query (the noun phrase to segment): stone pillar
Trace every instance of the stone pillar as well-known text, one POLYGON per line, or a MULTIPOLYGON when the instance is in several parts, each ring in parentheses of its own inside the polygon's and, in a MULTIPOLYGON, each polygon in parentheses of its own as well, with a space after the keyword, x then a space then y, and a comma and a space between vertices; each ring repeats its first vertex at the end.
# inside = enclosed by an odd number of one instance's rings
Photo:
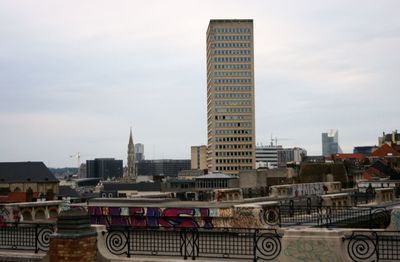
POLYGON ((77 261, 84 262, 92 262, 96 261, 97 251, 97 244, 96 242, 97 232, 91 228, 89 215, 85 210, 70 209, 72 210, 61 211, 58 217, 57 226, 57 232, 51 235, 50 241, 49 256, 50 262, 73 262, 77 261))

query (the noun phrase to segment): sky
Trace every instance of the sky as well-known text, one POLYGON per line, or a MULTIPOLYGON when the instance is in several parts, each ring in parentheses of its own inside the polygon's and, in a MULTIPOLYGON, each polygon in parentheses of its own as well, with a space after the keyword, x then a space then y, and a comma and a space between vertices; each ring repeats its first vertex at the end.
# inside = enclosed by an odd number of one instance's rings
POLYGON ((206 105, 206 30, 210 19, 254 19, 256 118, 256 139, 258 143, 269 144, 272 135, 284 146, 297 146, 305 148, 310 156, 321 154, 321 133, 329 129, 339 129, 339 143, 344 152, 351 152, 354 146, 377 144, 378 136, 399 128, 400 66, 400 1, 337 0, 327 1, 234 1, 73 1, 46 0, 36 1, 0 0, 0 161, 42 161, 50 167, 77 166, 76 159, 69 156, 80 153, 82 161, 99 157, 112 157, 126 161, 129 130, 132 125, 134 143, 144 143, 146 159, 190 159, 190 146, 207 144, 206 105))

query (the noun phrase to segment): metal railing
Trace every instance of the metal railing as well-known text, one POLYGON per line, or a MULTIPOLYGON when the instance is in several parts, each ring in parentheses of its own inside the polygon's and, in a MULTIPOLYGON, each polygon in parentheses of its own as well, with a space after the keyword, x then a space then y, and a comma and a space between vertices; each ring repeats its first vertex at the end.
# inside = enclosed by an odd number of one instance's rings
POLYGON ((400 261, 400 231, 369 231, 353 231, 351 235, 344 238, 343 237, 343 241, 347 241, 347 252, 351 260, 356 262, 389 261, 400 261))
POLYGON ((388 226, 390 222, 390 211, 383 207, 375 207, 329 206, 314 206, 308 205, 304 206, 286 205, 280 205, 276 206, 265 208, 262 218, 267 225, 283 227, 281 226, 305 225, 319 227, 335 227, 372 228, 384 228, 388 226))
POLYGON ((32 250, 37 254, 40 250, 45 252, 49 250, 50 235, 54 233, 55 228, 55 224, 49 223, 11 223, 7 222, 0 225, 0 249, 32 250))
POLYGON ((353 203, 356 207, 359 204, 367 204, 374 201, 376 196, 376 193, 374 192, 370 193, 366 192, 355 192, 350 195, 353 203))
POLYGON ((252 229, 230 228, 215 228, 211 229, 195 228, 176 228, 172 229, 162 228, 153 229, 149 228, 115 227, 109 227, 107 231, 103 232, 107 249, 114 255, 125 255, 129 257, 137 255, 150 256, 169 256, 182 257, 186 259, 190 258, 194 260, 199 257, 206 258, 216 258, 221 259, 226 258, 253 261, 266 261, 273 260, 278 257, 281 251, 281 236, 273 229, 252 229))

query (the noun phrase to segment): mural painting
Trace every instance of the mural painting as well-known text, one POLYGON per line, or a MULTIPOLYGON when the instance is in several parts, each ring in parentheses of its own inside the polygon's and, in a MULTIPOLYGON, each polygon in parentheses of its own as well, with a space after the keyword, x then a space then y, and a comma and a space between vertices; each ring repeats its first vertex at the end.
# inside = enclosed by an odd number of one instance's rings
POLYGON ((8 220, 9 222, 10 211, 4 206, 0 206, 0 227, 6 226, 5 225, 5 224, 8 220))
POLYGON ((200 227, 207 228, 213 228, 213 218, 216 214, 215 210, 211 211, 211 213, 209 208, 166 208, 150 207, 146 208, 140 207, 89 207, 88 210, 91 217, 91 222, 95 224, 114 225, 154 228, 162 227, 169 228, 196 228, 200 227))
POLYGON ((394 208, 391 213, 391 225, 389 227, 391 228, 388 230, 400 230, 400 209, 396 208, 394 208))
POLYGON ((260 208, 251 207, 231 208, 173 208, 145 207, 87 207, 91 218, 91 223, 96 224, 102 224, 108 226, 112 225, 117 226, 128 226, 142 228, 204 228, 208 229, 213 228, 222 228, 227 227, 248 228, 246 227, 254 228, 265 227, 260 221, 260 208))

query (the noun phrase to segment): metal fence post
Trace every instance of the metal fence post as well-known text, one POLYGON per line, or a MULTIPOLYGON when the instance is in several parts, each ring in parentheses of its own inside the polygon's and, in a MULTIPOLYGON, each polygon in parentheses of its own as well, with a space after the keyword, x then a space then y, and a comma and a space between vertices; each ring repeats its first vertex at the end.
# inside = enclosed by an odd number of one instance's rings
POLYGON ((379 261, 379 236, 376 232, 375 234, 376 238, 376 250, 375 248, 376 251, 377 261, 379 261))
POLYGON ((184 260, 187 260, 187 234, 185 229, 182 229, 181 233, 183 233, 183 237, 184 251, 184 260))
POLYGON ((127 233, 128 231, 127 236, 127 257, 129 258, 131 254, 130 253, 130 239, 131 231, 128 227, 127 229, 127 233))
POLYGON ((307 198, 307 210, 306 211, 308 215, 311 213, 311 198, 307 198))
POLYGON ((289 216, 292 217, 294 216, 294 202, 295 201, 291 200, 289 202, 289 216))
POLYGON ((35 226, 35 253, 38 253, 38 240, 39 242, 38 227, 39 226, 37 223, 35 226))
POLYGON ((253 239, 253 262, 257 262, 257 236, 258 230, 254 230, 253 239))
POLYGON ((372 208, 369 208, 369 229, 372 229, 372 223, 373 225, 372 220, 372 208))
POLYGON ((281 205, 279 205, 277 211, 278 209, 278 219, 279 227, 283 226, 282 225, 281 216, 281 205))

